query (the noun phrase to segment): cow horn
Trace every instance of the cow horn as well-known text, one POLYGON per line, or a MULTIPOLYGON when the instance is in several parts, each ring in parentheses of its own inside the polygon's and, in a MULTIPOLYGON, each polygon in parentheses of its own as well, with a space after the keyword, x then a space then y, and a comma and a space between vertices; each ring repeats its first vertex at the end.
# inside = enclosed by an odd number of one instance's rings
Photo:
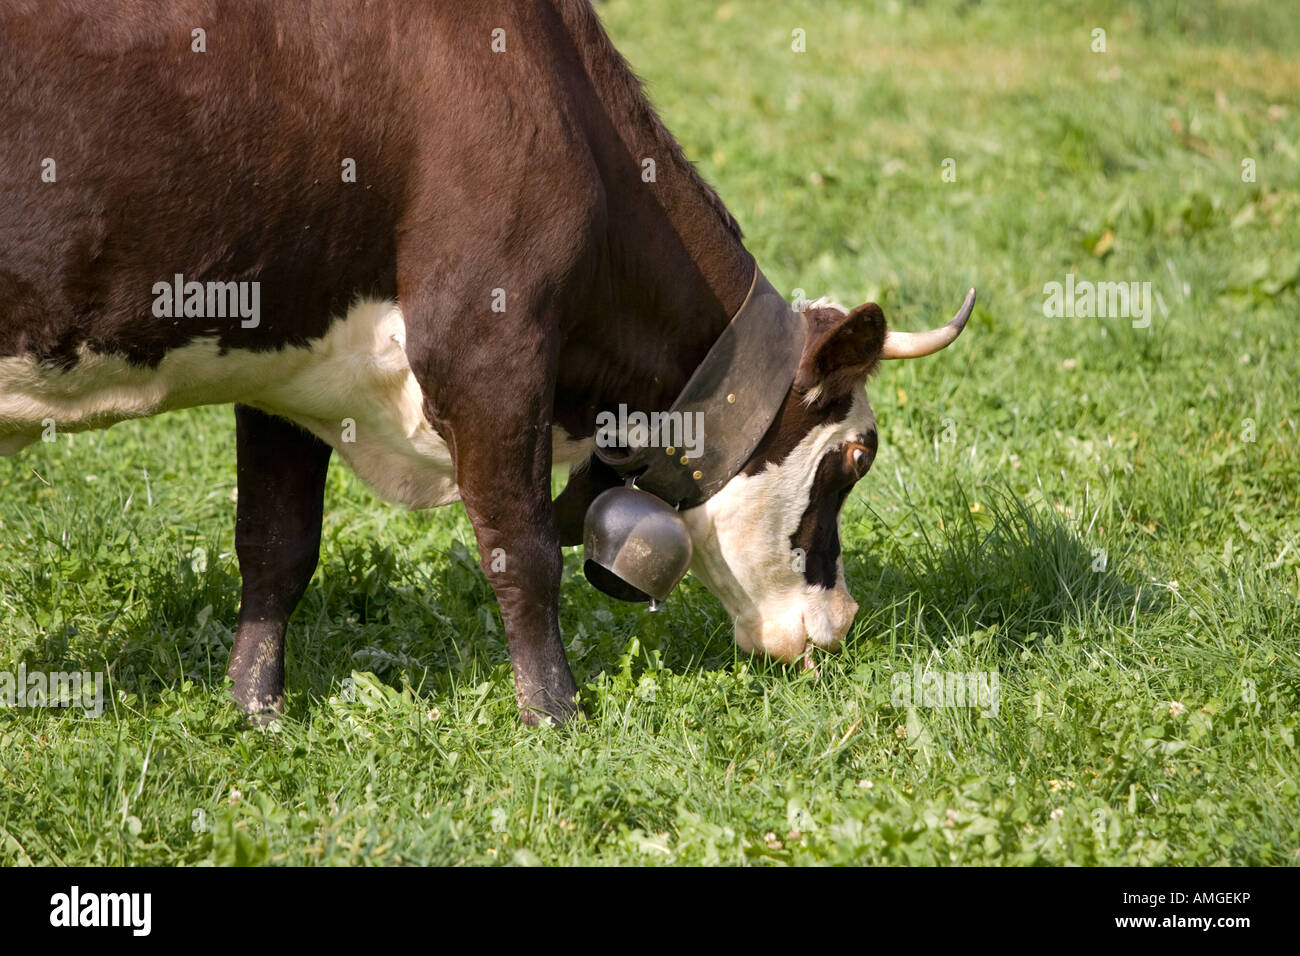
POLYGON ((960 309, 948 323, 940 328, 918 333, 887 331, 880 356, 883 359, 901 359, 923 357, 943 349, 953 342, 963 330, 972 311, 976 297, 976 291, 973 287, 968 293, 960 309))

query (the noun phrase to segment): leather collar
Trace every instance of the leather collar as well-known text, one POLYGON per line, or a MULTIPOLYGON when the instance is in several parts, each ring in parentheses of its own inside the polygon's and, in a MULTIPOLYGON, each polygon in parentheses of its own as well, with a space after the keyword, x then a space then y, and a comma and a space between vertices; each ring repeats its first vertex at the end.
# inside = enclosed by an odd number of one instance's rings
POLYGON ((669 414, 698 415, 695 421, 702 425, 699 456, 686 458, 686 450, 678 447, 596 448, 595 455, 635 486, 679 508, 695 507, 714 495, 742 469, 773 422, 793 382, 803 348, 806 331, 806 318, 787 303, 756 266, 748 296, 669 408, 669 414))

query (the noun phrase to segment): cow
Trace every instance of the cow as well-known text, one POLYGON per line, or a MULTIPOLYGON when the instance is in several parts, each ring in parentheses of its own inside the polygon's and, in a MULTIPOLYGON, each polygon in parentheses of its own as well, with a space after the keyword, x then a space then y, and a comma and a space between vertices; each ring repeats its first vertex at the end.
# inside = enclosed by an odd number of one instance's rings
MULTIPOLYGON (((634 480, 596 451, 597 417, 616 409, 666 410, 720 343, 762 276, 735 219, 682 153, 586 0, 494 0, 439 4, 389 0, 181 0, 159 5, 107 0, 0 0, 0 453, 12 454, 50 430, 75 433, 186 406, 234 404, 237 460, 236 551, 242 579, 241 605, 228 672, 237 704, 262 719, 283 709, 285 629, 317 566, 327 465, 335 451, 383 498, 417 510, 462 501, 503 620, 523 722, 561 722, 576 712, 576 690, 557 623, 563 546, 581 541, 583 514, 600 493, 634 480), (568 464, 572 479, 553 502, 551 469, 568 464)), ((693 545, 690 566, 730 613, 741 649, 794 663, 813 647, 835 649, 858 610, 845 584, 838 528, 840 506, 877 455, 878 432, 864 382, 882 359, 924 356, 951 343, 969 317, 974 290, 952 322, 926 333, 890 332, 876 303, 848 309, 820 299, 799 312, 792 340, 748 342, 749 355, 794 345, 788 373, 768 381, 755 370, 743 391, 765 409, 741 459, 706 498, 675 504, 693 545)))

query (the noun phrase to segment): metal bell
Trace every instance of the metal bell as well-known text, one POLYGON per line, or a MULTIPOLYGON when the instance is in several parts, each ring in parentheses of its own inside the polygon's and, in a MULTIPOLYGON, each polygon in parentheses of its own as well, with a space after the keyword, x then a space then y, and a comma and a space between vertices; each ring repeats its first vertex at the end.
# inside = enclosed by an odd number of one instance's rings
POLYGON ((590 505, 584 517, 584 573, 593 586, 612 597, 629 602, 664 601, 689 570, 692 553, 692 542, 685 522, 675 509, 660 498, 631 486, 605 490, 590 505))

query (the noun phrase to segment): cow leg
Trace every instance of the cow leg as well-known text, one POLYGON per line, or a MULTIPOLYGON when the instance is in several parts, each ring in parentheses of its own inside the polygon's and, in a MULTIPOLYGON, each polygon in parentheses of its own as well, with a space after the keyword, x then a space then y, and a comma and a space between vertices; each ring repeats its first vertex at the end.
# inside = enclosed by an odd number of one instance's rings
POLYGON ((282 711, 284 699, 284 639, 289 618, 304 593, 317 564, 323 512, 323 493, 331 448, 294 424, 249 407, 236 405, 238 489, 236 547, 242 578, 241 611, 228 671, 236 702, 248 714, 282 711))
POLYGON ((551 454, 550 427, 518 423, 467 444, 459 442, 456 469, 462 499, 474 528, 482 567, 497 597, 506 633, 514 675, 517 702, 523 723, 534 725, 551 718, 561 723, 576 712, 577 689, 561 640, 558 621, 558 603, 563 561, 549 484, 551 454), (519 435, 517 440, 501 440, 504 434, 519 435))
MULTIPOLYGON (((560 538, 550 494, 553 374, 539 330, 547 324, 541 320, 519 328, 492 330, 512 347, 504 358, 497 349, 456 347, 466 338, 461 324, 449 328, 456 339, 444 341, 429 323, 409 322, 408 358, 425 394, 425 414, 447 442, 452 454, 460 497, 474 528, 481 565, 498 601, 513 667, 517 702, 524 724, 565 720, 576 712, 577 688, 559 635, 558 604, 562 567, 560 538)), ((521 306, 519 315, 536 314, 521 306)))

